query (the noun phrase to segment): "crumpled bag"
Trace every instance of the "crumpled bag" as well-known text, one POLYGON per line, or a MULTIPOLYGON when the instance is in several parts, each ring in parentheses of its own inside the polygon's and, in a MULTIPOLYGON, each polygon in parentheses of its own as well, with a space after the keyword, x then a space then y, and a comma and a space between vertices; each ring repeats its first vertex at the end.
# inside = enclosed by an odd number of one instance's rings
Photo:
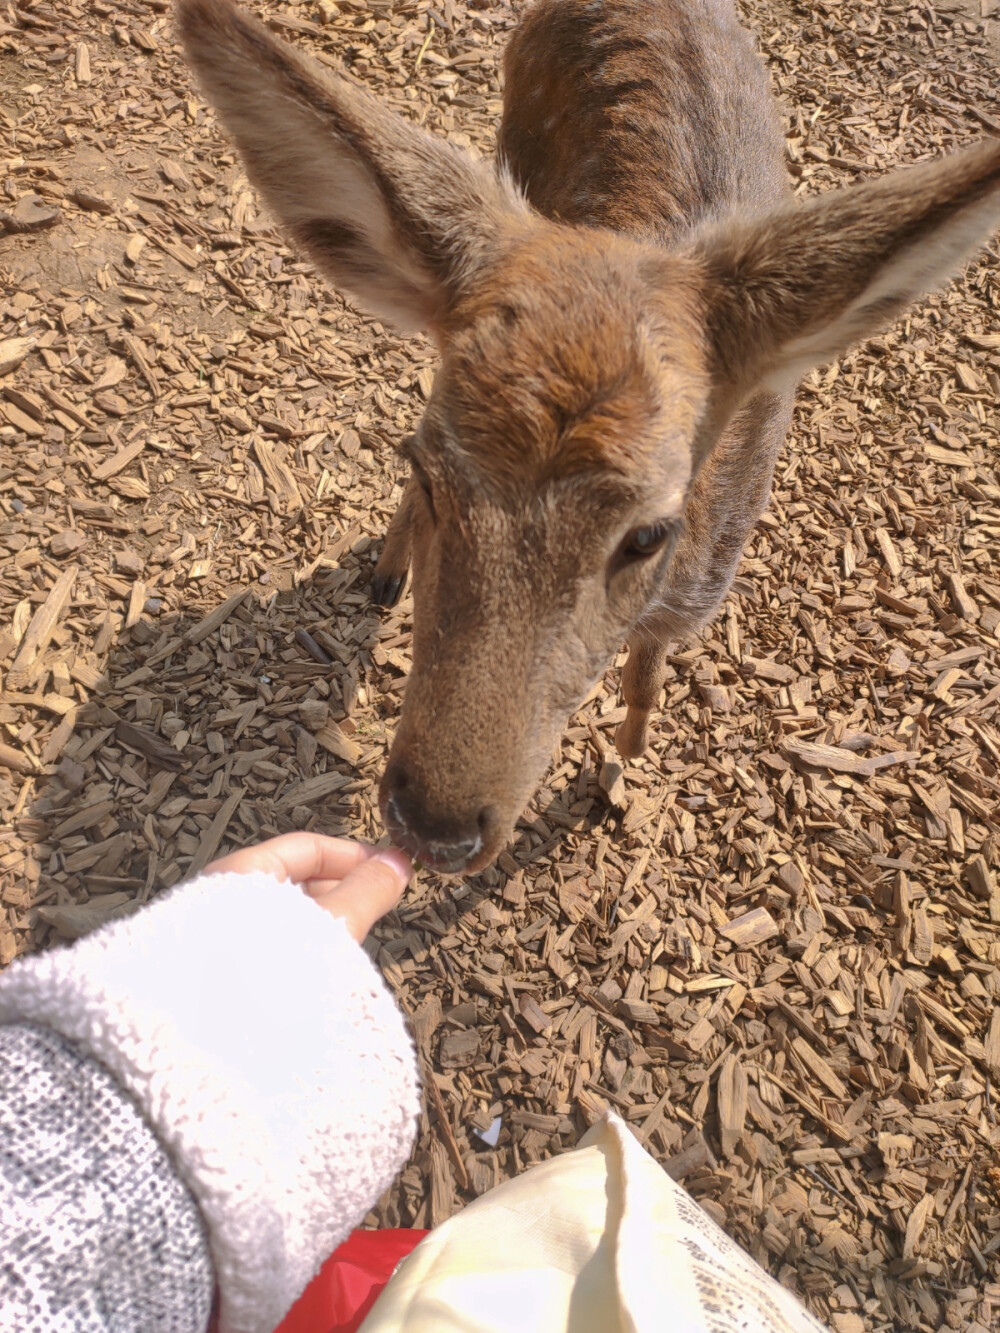
POLYGON ((648 1155, 619 1116, 609 1113, 592 1127, 576 1147, 492 1189, 428 1235, 399 1268, 361 1326, 361 1333, 674 1333, 829 1333, 795 1299, 740 1249, 648 1155))

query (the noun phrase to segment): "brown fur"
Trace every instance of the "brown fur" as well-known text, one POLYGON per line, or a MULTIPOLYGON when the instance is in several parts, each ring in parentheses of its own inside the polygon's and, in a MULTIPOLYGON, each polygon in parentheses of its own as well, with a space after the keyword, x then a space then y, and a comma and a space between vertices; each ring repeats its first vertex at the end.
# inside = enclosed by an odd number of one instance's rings
POLYGON ((509 251, 468 300, 457 306, 448 337, 448 412, 465 451, 499 483, 531 487, 586 468, 605 468, 625 477, 649 466, 671 430, 684 429, 677 419, 693 389, 705 379, 701 316, 687 266, 676 273, 671 308, 658 311, 649 301, 645 249, 621 238, 538 222, 530 239, 509 251))
POLYGON ((532 204, 544 214, 569 222, 597 225, 662 244, 735 207, 757 211, 771 207, 787 189, 777 105, 768 97, 764 72, 729 0, 700 0, 698 4, 642 0, 610 4, 579 0, 544 0, 528 11, 508 45, 500 152, 532 204))
POLYGON ((778 118, 764 72, 729 0, 541 0, 523 19, 508 48, 499 171, 393 115, 351 78, 330 74, 289 48, 226 0, 177 0, 181 29, 192 63, 239 145, 250 173, 279 218, 332 278, 383 318, 434 332, 443 360, 425 416, 409 448, 414 470, 376 572, 376 592, 394 601, 413 562, 414 664, 380 796, 387 825, 398 842, 443 871, 475 870, 496 856, 537 781, 564 720, 625 637, 632 648, 622 684, 629 714, 617 738, 624 755, 641 752, 663 678, 666 644, 703 626, 727 593, 746 539, 768 499, 774 462, 787 430, 795 379, 888 321, 910 301, 954 272, 1000 217, 1000 145, 993 143, 802 205, 788 201, 778 118), (652 528, 667 539, 655 554, 638 558, 635 544, 652 528))

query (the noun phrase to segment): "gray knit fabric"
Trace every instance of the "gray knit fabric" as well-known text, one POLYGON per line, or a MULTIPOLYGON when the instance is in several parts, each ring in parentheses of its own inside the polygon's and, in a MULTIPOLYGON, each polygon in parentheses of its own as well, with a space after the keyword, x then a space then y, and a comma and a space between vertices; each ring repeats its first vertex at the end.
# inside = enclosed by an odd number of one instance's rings
POLYGON ((206 1231, 218 1301, 220 1333, 272 1333, 327 1259, 386 1191, 409 1157, 421 1108, 416 1055, 401 1014, 377 969, 340 920, 323 909, 296 884, 260 871, 208 875, 160 895, 141 912, 108 924, 70 946, 19 957, 0 976, 0 1022, 33 1022, 59 1033, 107 1070, 141 1110, 197 1204, 206 1231))
POLYGON ((197 1207, 162 1146, 135 1106, 101 1065, 84 1057, 68 1040, 40 1026, 17 1023, 0 1027, 0 1333, 205 1333, 212 1308, 213 1280, 207 1243, 197 1207))

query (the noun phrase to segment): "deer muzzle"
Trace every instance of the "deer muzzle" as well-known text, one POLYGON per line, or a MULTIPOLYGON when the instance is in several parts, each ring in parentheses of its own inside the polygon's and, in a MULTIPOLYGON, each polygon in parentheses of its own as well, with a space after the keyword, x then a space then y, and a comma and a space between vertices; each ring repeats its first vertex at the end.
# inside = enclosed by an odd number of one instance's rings
POLYGON ((380 807, 384 824, 394 843, 430 869, 443 874, 473 873, 490 862, 502 846, 505 830, 502 815, 495 804, 476 800, 442 814, 428 797, 426 787, 412 776, 402 764, 395 762, 389 764, 380 786, 380 807))

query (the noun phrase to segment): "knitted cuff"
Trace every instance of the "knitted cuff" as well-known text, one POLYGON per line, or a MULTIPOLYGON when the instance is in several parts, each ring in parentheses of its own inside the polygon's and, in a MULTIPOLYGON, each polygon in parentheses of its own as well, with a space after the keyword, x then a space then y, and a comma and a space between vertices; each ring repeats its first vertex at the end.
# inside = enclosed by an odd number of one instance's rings
POLYGON ((115 922, 69 947, 16 961, 0 978, 0 1021, 28 1020, 46 1025, 72 1040, 109 1069, 141 1106, 198 1202, 208 1230, 221 1298, 221 1333, 270 1333, 338 1242, 359 1222, 407 1161, 420 1103, 415 1056, 401 1016, 369 958, 345 929, 293 884, 255 873, 202 877, 160 898, 134 917, 115 922))

